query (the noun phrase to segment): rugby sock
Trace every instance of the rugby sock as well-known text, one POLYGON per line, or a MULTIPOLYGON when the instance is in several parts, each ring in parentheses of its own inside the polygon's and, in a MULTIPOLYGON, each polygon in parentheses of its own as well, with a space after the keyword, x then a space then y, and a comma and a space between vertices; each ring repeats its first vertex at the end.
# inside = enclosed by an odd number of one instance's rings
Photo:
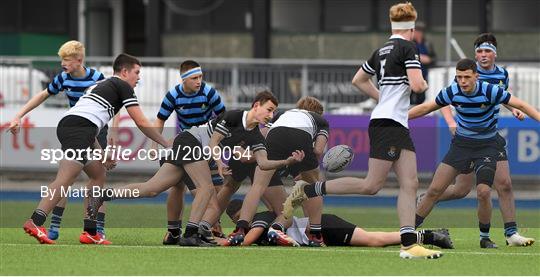
POLYGON ((322 234, 321 224, 310 224, 310 231, 309 229, 310 234, 311 234, 320 239, 322 234))
POLYGON ((96 221, 94 220, 88 219, 84 219, 83 230, 91 235, 91 236, 95 236, 97 232, 97 230, 96 221))
POLYGON ((104 231, 105 223, 105 213, 101 212, 98 212, 96 222, 97 232, 104 236, 105 234, 105 229, 104 231))
POLYGON ((490 223, 484 224, 480 222, 479 223, 480 235, 480 239, 489 239, 490 237, 489 230, 490 232, 490 223))
POLYGON ((170 233, 175 237, 178 237, 180 233, 181 226, 180 221, 168 221, 167 228, 170 233))
POLYGON ((432 245, 434 241, 434 236, 431 230, 422 230, 418 232, 417 233, 417 243, 422 244, 428 244, 432 245))
POLYGON ((400 230, 401 244, 405 247, 410 246, 416 243, 417 241, 417 235, 414 230, 416 230, 411 226, 404 226, 400 228, 400 230))
POLYGON ((186 225, 186 230, 184 236, 186 238, 190 237, 196 234, 198 234, 199 224, 189 221, 186 225))
POLYGON ((417 229, 423 222, 425 218, 417 214, 416 213, 415 226, 417 229))
POLYGON ((326 194, 326 182, 324 181, 320 181, 313 184, 311 184, 304 186, 304 191, 308 197, 309 198, 313 198, 318 196, 322 196, 326 194))
POLYGON ((249 228, 249 222, 245 220, 238 220, 236 226, 235 232, 242 230, 244 233, 245 234, 249 228))
POLYGON ((40 209, 36 209, 33 213, 31 217, 31 218, 36 226, 42 226, 46 220, 47 216, 47 215, 44 211, 40 209))
POLYGON ((516 222, 506 222, 508 223, 504 223, 504 231, 505 237, 509 237, 516 233, 517 233, 517 226, 516 222))
POLYGON ((61 222, 64 210, 64 207, 55 206, 52 212, 51 222, 50 227, 51 230, 58 231, 58 230, 60 227, 61 222))
POLYGON ((271 228, 284 232, 285 228, 284 228, 283 224, 282 224, 278 222, 274 222, 271 226, 271 228))

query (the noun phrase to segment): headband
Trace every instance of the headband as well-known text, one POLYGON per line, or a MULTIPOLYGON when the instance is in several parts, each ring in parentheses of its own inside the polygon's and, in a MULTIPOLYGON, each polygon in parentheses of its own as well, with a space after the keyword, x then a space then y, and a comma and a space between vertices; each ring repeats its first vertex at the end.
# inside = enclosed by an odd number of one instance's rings
POLYGON ((476 52, 479 49, 488 49, 496 53, 497 51, 497 50, 496 46, 489 42, 483 42, 482 44, 478 45, 475 49, 476 52))
POLYGON ((195 67, 197 68, 193 68, 187 71, 182 74, 181 73, 181 78, 184 79, 186 79, 192 76, 193 75, 198 74, 202 74, 202 70, 201 67, 195 67))
POLYGON ((403 22, 391 22, 391 29, 399 29, 403 30, 414 29, 415 27, 415 22, 413 21, 405 21, 403 22))

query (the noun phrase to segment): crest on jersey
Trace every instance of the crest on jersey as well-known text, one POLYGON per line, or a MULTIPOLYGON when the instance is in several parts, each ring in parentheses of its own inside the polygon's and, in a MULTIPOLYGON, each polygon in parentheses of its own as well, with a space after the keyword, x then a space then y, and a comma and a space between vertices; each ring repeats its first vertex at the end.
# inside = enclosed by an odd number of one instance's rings
POLYGON ((416 60, 420 60, 419 55, 417 54, 415 54, 415 58, 416 60))
POLYGON ((207 108, 207 105, 203 104, 202 103, 201 109, 203 109, 203 110, 207 108))

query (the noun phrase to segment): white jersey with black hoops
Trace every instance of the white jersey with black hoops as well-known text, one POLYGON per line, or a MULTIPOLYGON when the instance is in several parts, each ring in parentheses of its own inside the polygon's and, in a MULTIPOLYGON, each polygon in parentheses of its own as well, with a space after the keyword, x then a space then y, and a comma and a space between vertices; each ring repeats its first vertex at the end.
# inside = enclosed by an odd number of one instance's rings
POLYGON ((299 109, 292 109, 284 112, 279 113, 274 116, 272 120, 268 125, 270 126, 270 131, 277 127, 286 127, 298 129, 305 131, 310 134, 313 140, 320 135, 324 136, 328 139, 329 129, 329 122, 320 115, 316 113, 305 110, 299 109))
POLYGON ((411 91, 407 74, 407 69, 414 68, 420 70, 421 66, 417 52, 416 46, 413 42, 406 40, 401 35, 392 35, 388 41, 379 49, 374 52, 368 61, 362 65, 362 69, 367 73, 371 75, 377 75, 380 93, 378 102, 371 115, 371 119, 375 119, 379 118, 386 119, 391 119, 408 128, 408 111, 410 104, 410 95, 411 91))
POLYGON ((64 117, 70 115, 76 115, 87 119, 96 125, 100 129, 104 127, 119 111, 123 106, 127 107, 139 105, 133 89, 128 83, 117 77, 114 76, 97 83, 93 86, 88 88, 85 93, 73 107, 64 114, 64 117))

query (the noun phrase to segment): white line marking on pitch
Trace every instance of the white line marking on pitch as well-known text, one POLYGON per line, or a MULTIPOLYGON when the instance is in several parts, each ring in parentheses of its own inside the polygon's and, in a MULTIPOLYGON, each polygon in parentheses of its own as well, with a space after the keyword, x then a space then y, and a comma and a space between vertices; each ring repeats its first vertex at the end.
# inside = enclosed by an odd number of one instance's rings
MULTIPOLYGON (((248 250, 279 251, 289 251, 294 249, 294 251, 303 251, 312 252, 316 251, 323 252, 372 252, 397 254, 398 249, 393 250, 373 249, 364 249, 357 247, 350 247, 350 249, 320 248, 312 248, 272 247, 186 247, 176 246, 142 245, 138 246, 134 245, 104 245, 94 247, 112 248, 126 248, 149 249, 183 249, 202 250, 215 249, 228 251, 228 249, 243 250, 241 251, 248 250)), ((445 254, 483 255, 491 255, 514 256, 540 256, 540 253, 527 253, 519 252, 515 253, 497 252, 468 252, 464 251, 442 250, 445 254)), ((93 247, 92 245, 82 245, 60 244, 49 245, 29 244, 5 243, 1 243, 0 246, 25 246, 36 247, 34 246, 43 247, 75 247, 79 248, 86 247, 93 247)))

